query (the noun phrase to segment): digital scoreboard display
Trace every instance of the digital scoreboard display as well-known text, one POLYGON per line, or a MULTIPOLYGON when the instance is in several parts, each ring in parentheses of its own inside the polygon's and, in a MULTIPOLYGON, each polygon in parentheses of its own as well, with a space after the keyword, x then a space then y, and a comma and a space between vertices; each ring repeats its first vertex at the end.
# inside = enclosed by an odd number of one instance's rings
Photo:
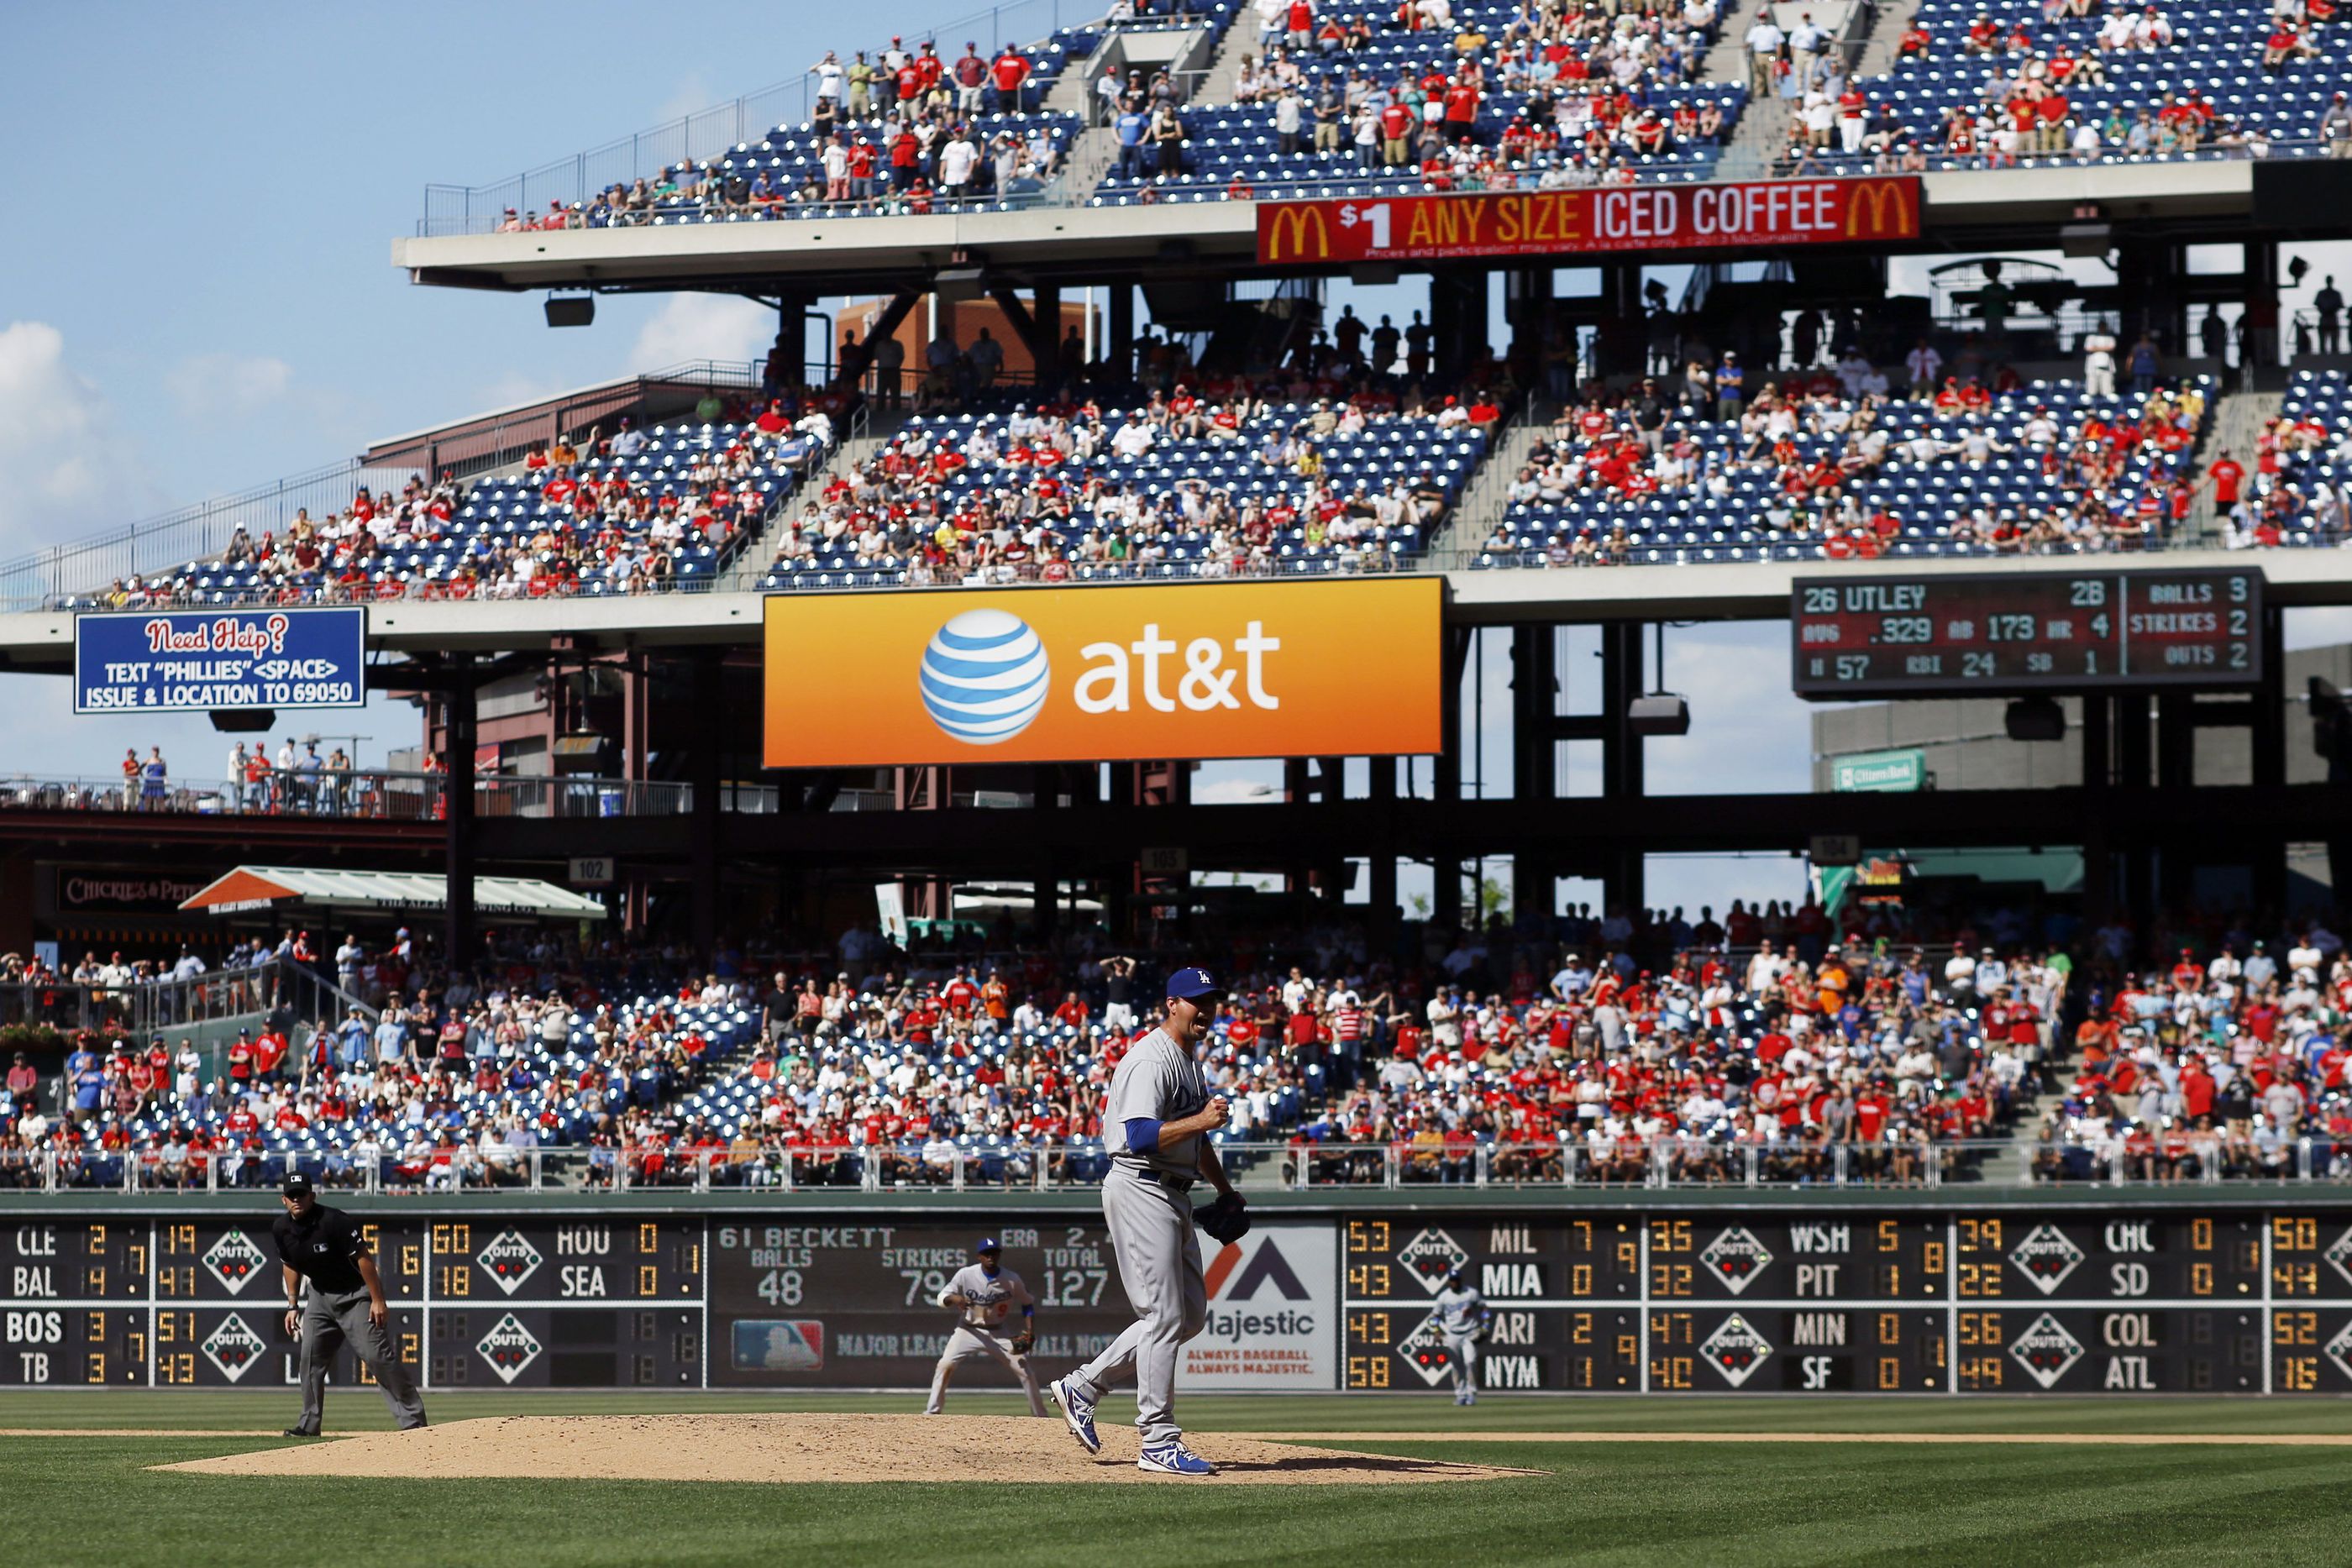
MULTIPOLYGON (((1474 1368, 1480 1388, 1496 1392, 2352 1394, 2352 1205, 2101 1207, 1897 1201, 1793 1213, 1696 1202, 1594 1209, 1570 1189, 1542 1207, 1418 1209, 1394 1197, 1313 1213, 1268 1207, 1241 1245, 1203 1249, 1209 1322, 1179 1374, 1184 1386, 1443 1392, 1452 1386, 1452 1355, 1432 1312, 1438 1290, 1457 1268, 1483 1292, 1494 1315, 1474 1368)), ((376 1246, 404 1356, 427 1387, 921 1388, 955 1317, 933 1303, 980 1234, 993 1234, 1035 1298, 1040 1375, 1058 1375, 1100 1351, 1132 1318, 1099 1213, 1026 1207, 1016 1198, 986 1218, 771 1207, 648 1217, 583 1210, 572 1217, 353 1209, 376 1246)), ((287 1387, 299 1378, 267 1218, 19 1214, 0 1218, 0 1386, 287 1387)), ((345 1351, 330 1375, 345 1386, 367 1379, 345 1351)), ((992 1368, 974 1386, 1008 1386, 992 1368)))
POLYGON ((1807 700, 1836 700, 1872 695, 1939 696, 2168 686, 2214 688, 2252 686, 2263 678, 2263 576, 2252 568, 2221 570, 2095 570, 1805 579, 1792 584, 1793 690, 1807 700))

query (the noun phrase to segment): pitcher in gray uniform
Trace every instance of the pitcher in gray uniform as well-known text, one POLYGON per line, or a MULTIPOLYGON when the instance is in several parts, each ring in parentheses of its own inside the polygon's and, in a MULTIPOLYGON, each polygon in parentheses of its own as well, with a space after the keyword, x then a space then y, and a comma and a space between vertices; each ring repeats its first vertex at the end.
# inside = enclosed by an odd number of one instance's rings
POLYGON ((1049 1386, 1074 1436, 1090 1454, 1101 1447, 1093 1421, 1093 1406, 1117 1378, 1133 1368, 1142 1444, 1138 1468, 1149 1472, 1190 1477, 1214 1475, 1214 1466, 1187 1449, 1173 1413, 1175 1371, 1181 1343, 1201 1333, 1208 1302, 1190 1191, 1198 1179, 1239 1201, 1206 1134, 1228 1122, 1227 1102, 1211 1097, 1192 1048, 1206 1034, 1219 987, 1202 968, 1184 968, 1166 982, 1163 1022, 1134 1043, 1114 1071, 1104 1109, 1102 1136, 1112 1164, 1102 1186, 1105 1218, 1117 1254, 1120 1281, 1138 1319, 1091 1363, 1049 1386))
POLYGON ((1034 1340, 1034 1300, 1020 1274, 1002 1265, 1000 1243, 987 1237, 974 1249, 980 1260, 956 1271, 936 1301, 940 1308, 959 1312, 959 1321, 945 1341, 935 1371, 925 1414, 942 1414, 948 1385, 959 1363, 973 1359, 994 1359, 1013 1373, 1028 1400, 1033 1416, 1048 1415, 1028 1361, 1034 1340), (1017 1333, 1009 1338, 999 1333, 1016 1308, 1022 1319, 1017 1333))
POLYGON ((1471 1406, 1476 1403, 1475 1371, 1477 1347, 1492 1319, 1481 1292, 1468 1282, 1464 1269, 1457 1267, 1450 1270, 1433 1304, 1433 1317, 1448 1353, 1456 1405, 1471 1406))

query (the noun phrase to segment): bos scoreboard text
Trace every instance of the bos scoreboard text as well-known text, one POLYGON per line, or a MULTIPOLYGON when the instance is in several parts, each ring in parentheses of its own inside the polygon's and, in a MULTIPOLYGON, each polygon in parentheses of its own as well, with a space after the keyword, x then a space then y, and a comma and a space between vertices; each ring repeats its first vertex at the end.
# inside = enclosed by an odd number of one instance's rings
MULTIPOLYGON (((1396 1203, 1334 1217, 1267 1210, 1244 1245, 1208 1257, 1213 1349, 1190 1361, 1195 1386, 1437 1390, 1449 1375, 1431 1306, 1447 1271, 1461 1267, 1496 1314, 1476 1368, 1487 1389, 1571 1392, 2352 1393, 2352 1207, 2105 1209, 1920 1207, 1795 1215, 1717 1208, 1428 1210, 1396 1203)), ((953 1319, 930 1304, 982 1232, 995 1234, 1037 1301, 1038 1355, 1054 1373, 1089 1358, 1130 1319, 1099 1215, 1009 1207, 1003 1216, 628 1215, 358 1214, 376 1250, 404 1352, 429 1387, 922 1387, 953 1319)), ((296 1374, 268 1218, 31 1215, 0 1220, 0 1385, 179 1387, 290 1385, 296 1374)))
POLYGON ((1837 701, 1861 696, 1935 696, 2082 691, 2122 687, 2245 687, 2260 683, 2263 670, 2263 580, 2258 569, 1991 573, 1798 580, 1792 586, 1793 687, 1799 697, 1837 701))

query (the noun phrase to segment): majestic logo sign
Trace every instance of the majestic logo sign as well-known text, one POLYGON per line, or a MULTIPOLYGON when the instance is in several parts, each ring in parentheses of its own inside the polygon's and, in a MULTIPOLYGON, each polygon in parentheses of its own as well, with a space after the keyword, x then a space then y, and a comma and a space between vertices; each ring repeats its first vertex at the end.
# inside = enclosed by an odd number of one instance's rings
POLYGON ((232 1312, 200 1343, 199 1349, 231 1383, 237 1382, 257 1364, 267 1348, 266 1340, 237 1313, 232 1312))
POLYGON ((2010 1354, 2043 1389, 2050 1389, 2085 1354, 2084 1344, 2050 1313, 2045 1312, 2011 1343, 2010 1354))
POLYGON ((1699 1347, 1702 1357, 1734 1387, 1742 1386, 1774 1352, 1770 1343, 1746 1319, 1736 1313, 1726 1320, 1699 1347))
POLYGON ((1255 1256, 1244 1260, 1244 1248, 1239 1242, 1224 1246, 1204 1273, 1204 1289, 1212 1301, 1248 1301, 1264 1286, 1268 1286, 1285 1301, 1307 1301, 1312 1295, 1271 1239, 1258 1244, 1255 1256))
POLYGON ((243 1230, 230 1230, 224 1233, 202 1256, 202 1261, 220 1283, 232 1293, 239 1293, 256 1277, 266 1259, 260 1249, 243 1230))
POLYGON ((845 767, 1297 755, 1410 754, 1438 749, 1442 736, 1441 580, 1418 576, 1307 582, 1047 587, 954 596, 955 614, 942 618, 947 601, 929 593, 771 597, 766 607, 766 762, 772 768, 845 767))
POLYGON ((509 1297, 527 1281, 543 1260, 541 1254, 525 1237, 509 1228, 496 1235, 476 1254, 475 1261, 499 1287, 509 1297))
POLYGON ((2011 1251, 2010 1260, 2045 1296, 2055 1291, 2085 1257, 2084 1250, 2054 1225, 2044 1223, 2031 1232, 2011 1251))
POLYGON ((1490 192, 1256 204, 1257 259, 1264 265, 1314 265, 1351 262, 1874 243, 1912 239, 1920 233, 1923 184, 1913 175, 1517 192, 1490 192))
POLYGON ((1330 1389, 1338 1362, 1338 1241, 1328 1225, 1268 1224, 1220 1249, 1202 1273, 1208 1301, 1202 1332, 1181 1348, 1177 1370, 1180 1386, 1202 1389, 1330 1389))
POLYGON ((542 1344, 512 1312, 505 1313, 474 1347, 503 1382, 510 1385, 541 1354, 542 1344))
POLYGON ((1759 1276, 1773 1259, 1768 1249, 1747 1228, 1734 1226, 1718 1235, 1700 1255, 1700 1261, 1734 1294, 1741 1293, 1759 1276))

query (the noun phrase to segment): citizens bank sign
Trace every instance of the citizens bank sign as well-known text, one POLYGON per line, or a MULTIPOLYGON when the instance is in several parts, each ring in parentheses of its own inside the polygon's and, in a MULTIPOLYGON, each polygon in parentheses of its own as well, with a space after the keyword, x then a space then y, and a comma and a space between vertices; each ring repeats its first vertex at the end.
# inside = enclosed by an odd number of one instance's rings
POLYGON ((1118 586, 814 597, 774 595, 766 601, 765 765, 775 768, 1422 753, 1439 749, 1442 581, 1434 577, 1326 583, 1118 586))

